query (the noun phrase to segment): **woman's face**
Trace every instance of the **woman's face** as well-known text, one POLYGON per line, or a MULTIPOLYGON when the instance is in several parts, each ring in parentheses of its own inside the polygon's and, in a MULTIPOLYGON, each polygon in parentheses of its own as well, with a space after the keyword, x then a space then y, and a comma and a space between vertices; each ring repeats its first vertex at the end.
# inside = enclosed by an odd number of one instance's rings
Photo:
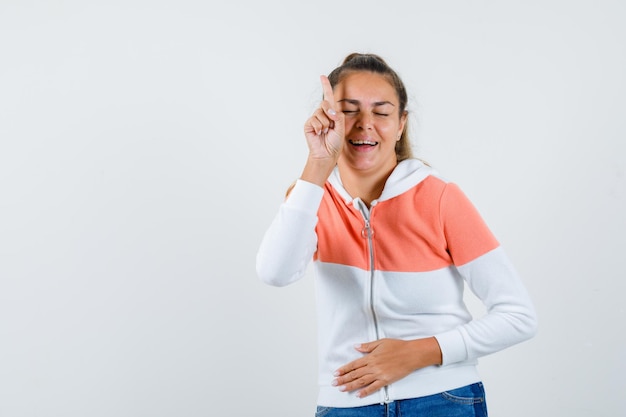
POLYGON ((383 75, 363 71, 351 73, 335 86, 334 96, 340 109, 345 115, 346 139, 338 164, 365 173, 374 172, 380 170, 392 170, 397 163, 395 148, 396 143, 399 139, 406 122, 406 113, 400 115, 398 98, 395 89, 383 75))

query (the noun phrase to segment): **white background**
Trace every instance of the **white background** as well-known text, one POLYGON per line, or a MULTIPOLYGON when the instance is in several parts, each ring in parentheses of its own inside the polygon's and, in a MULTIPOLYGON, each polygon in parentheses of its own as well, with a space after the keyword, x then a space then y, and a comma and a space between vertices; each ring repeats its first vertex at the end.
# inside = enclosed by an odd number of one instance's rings
POLYGON ((307 153, 301 126, 322 95, 317 76, 333 69, 351 51, 380 53, 404 78, 411 96, 412 130, 417 154, 461 186, 481 212, 521 272, 541 317, 537 338, 481 360, 491 416, 626 416, 623 394, 626 388, 625 284, 626 184, 623 155, 626 130, 626 5, 621 1, 310 1, 221 2, 193 0, 44 1, 0 0, 0 417, 43 416, 313 416, 316 394, 316 336, 312 276, 281 290, 260 284, 254 270, 256 249, 289 184, 298 176, 307 153))

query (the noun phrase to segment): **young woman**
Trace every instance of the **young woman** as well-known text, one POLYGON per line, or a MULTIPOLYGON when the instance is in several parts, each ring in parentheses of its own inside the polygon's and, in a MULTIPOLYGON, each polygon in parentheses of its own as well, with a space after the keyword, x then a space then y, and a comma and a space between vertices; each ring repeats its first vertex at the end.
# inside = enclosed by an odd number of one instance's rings
POLYGON ((528 294, 504 252, 471 203, 457 187, 438 176, 431 168, 412 157, 407 130, 407 95, 402 81, 383 59, 373 54, 351 54, 327 77, 321 76, 324 99, 303 128, 310 152, 302 174, 291 190, 264 238, 257 256, 257 272, 263 281, 280 287, 302 278, 311 259, 314 263, 317 294, 319 337, 319 390, 317 416, 487 416, 485 396, 476 367, 476 359, 532 337, 536 330, 536 316, 528 294), (473 319, 463 302, 464 281, 488 309, 484 317, 473 319))

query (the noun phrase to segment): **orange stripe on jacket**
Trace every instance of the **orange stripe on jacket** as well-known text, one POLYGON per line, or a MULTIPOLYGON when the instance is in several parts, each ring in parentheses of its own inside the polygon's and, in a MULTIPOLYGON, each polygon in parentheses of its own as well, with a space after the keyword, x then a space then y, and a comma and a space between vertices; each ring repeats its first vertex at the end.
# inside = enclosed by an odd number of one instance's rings
MULTIPOLYGON (((373 241, 375 269, 384 271, 407 272, 425 272, 443 268, 452 264, 462 265, 496 248, 499 244, 472 204, 455 184, 445 182, 437 177, 430 176, 401 195, 379 202, 371 210, 370 222, 374 232, 373 241)), ((341 264, 370 270, 368 242, 362 233, 364 226, 363 215, 351 204, 346 204, 334 188, 327 183, 326 191, 318 212, 319 221, 316 230, 318 237, 318 246, 315 259, 324 262, 341 264)))

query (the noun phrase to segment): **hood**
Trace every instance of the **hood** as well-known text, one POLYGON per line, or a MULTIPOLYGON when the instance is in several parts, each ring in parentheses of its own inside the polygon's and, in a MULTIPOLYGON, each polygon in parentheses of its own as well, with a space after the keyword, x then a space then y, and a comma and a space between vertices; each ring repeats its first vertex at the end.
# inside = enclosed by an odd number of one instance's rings
MULTIPOLYGON (((387 180, 380 197, 376 200, 380 202, 398 196, 418 184, 430 175, 434 174, 435 170, 428 166, 418 159, 406 159, 397 164, 387 180)), ((329 177, 328 181, 348 204, 354 200, 345 189, 341 181, 338 167, 336 166, 329 177)))

